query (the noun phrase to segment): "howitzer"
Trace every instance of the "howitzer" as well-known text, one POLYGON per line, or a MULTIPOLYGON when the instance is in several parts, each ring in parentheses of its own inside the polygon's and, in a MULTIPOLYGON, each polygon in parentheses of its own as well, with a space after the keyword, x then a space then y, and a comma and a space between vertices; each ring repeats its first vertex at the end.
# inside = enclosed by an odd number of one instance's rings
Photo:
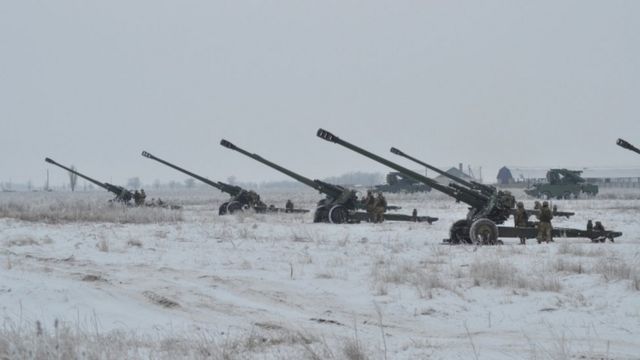
POLYGON ((44 159, 47 162, 62 168, 100 187, 105 189, 110 192, 117 196, 112 200, 124 203, 128 203, 133 197, 133 193, 123 187, 115 185, 109 183, 105 183, 98 181, 83 174, 77 171, 60 164, 48 157, 44 159))
POLYGON ((159 162, 181 172, 186 174, 231 196, 231 199, 223 203, 219 208, 219 215, 229 214, 234 212, 251 208, 258 212, 266 212, 268 209, 266 205, 261 200, 259 195, 253 191, 246 190, 238 186, 228 184, 221 182, 216 182, 191 172, 166 161, 151 154, 143 150, 142 156, 159 162))
MULTIPOLYGON (((468 205, 469 209, 466 218, 455 222, 450 229, 450 238, 444 241, 454 244, 467 243, 496 244, 499 237, 515 237, 516 232, 511 230, 517 228, 509 227, 497 227, 502 224, 512 215, 516 202, 511 192, 497 190, 490 193, 477 188, 470 188, 462 183, 451 183, 447 186, 441 184, 434 180, 406 168, 345 141, 325 130, 319 128, 317 136, 327 141, 336 143, 426 184, 432 188, 468 205)), ((604 231, 584 231, 573 229, 563 229, 562 236, 569 237, 587 237, 593 239, 603 237, 612 239, 622 235, 618 232, 604 231)), ((527 231, 536 232, 535 227, 527 231)))
MULTIPOLYGON (((310 179, 276 164, 256 154, 251 153, 223 139, 220 144, 229 149, 234 150, 240 153, 279 171, 312 188, 318 191, 327 197, 319 201, 314 214, 314 222, 349 223, 359 222, 368 219, 368 214, 356 211, 363 206, 360 200, 358 200, 356 191, 322 181, 310 179)), ((438 219, 426 216, 414 217, 408 215, 392 214, 385 214, 384 218, 388 220, 405 221, 426 221, 430 223, 438 219)))
POLYGON ((626 149, 640 154, 640 149, 639 149, 628 142, 620 138, 619 138, 616 143, 621 147, 625 148, 626 149))
MULTIPOLYGON (((426 167, 431 170, 436 172, 462 185, 462 186, 455 184, 449 184, 454 188, 464 192, 463 186, 473 190, 475 190, 486 196, 492 196, 498 193, 497 188, 493 186, 484 184, 471 180, 468 181, 459 177, 437 168, 406 154, 393 146, 389 151, 392 153, 406 158, 426 167)), ((553 212, 553 216, 560 216, 568 218, 576 214, 572 212, 558 211, 554 205, 553 212)), ((528 216, 535 215, 539 215, 540 211, 535 209, 531 210, 526 210, 528 216)), ((509 211, 510 215, 514 215, 516 211, 514 208, 509 211)))
POLYGON ((498 190, 494 187, 489 185, 482 184, 474 181, 468 181, 448 173, 415 158, 411 156, 406 154, 393 146, 390 150, 391 153, 404 157, 421 165, 439 174, 444 176, 465 186, 471 189, 478 190, 486 195, 490 195, 494 194, 498 190))

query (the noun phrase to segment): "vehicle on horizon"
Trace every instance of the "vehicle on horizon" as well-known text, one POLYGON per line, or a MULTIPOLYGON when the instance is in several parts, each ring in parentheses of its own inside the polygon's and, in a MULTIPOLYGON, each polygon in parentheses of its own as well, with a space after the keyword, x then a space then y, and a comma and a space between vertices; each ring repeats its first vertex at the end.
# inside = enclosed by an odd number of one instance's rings
POLYGON ((527 195, 538 198, 549 199, 570 199, 577 198, 583 194, 590 196, 597 196, 599 189, 597 185, 588 183, 581 175, 583 171, 575 170, 568 170, 569 169, 550 169, 546 175, 547 183, 537 183, 524 190, 527 195))
POLYGON ((375 186, 375 190, 378 191, 392 193, 403 193, 401 192, 409 193, 424 192, 428 192, 432 189, 430 187, 402 174, 399 172, 389 172, 386 176, 386 184, 378 185, 375 186))

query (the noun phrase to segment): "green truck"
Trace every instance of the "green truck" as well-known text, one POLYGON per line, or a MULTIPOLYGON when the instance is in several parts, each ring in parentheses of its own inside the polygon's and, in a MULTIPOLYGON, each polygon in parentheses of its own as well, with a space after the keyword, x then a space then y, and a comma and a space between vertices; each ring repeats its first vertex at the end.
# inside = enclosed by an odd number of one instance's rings
POLYGON ((589 196, 593 196, 597 195, 599 189, 597 185, 587 183, 585 179, 580 176, 583 171, 563 169, 550 169, 546 175, 547 182, 534 184, 524 191, 526 194, 537 198, 556 199, 568 199, 577 198, 580 194, 585 194, 589 196))

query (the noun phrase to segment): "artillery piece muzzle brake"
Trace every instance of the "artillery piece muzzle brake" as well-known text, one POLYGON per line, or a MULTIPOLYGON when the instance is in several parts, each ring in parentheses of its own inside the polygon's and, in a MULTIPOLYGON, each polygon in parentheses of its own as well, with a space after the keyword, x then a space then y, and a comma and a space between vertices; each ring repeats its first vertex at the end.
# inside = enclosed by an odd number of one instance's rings
POLYGON ((398 149, 394 147, 391 147, 390 152, 397 155, 402 155, 400 156, 404 155, 404 153, 398 149))
POLYGON ((638 153, 640 153, 640 149, 639 149, 633 145, 626 141, 620 138, 619 138, 616 143, 619 146, 628 150, 638 153))
POLYGON ((50 158, 48 156, 47 158, 46 156, 45 161, 49 163, 56 164, 56 162, 50 158))
POLYGON ((627 149, 631 149, 633 146, 631 144, 624 140, 620 138, 619 138, 616 143, 618 145, 622 147, 627 149))
POLYGON ((223 138, 220 142, 220 146, 221 145, 227 148, 236 150, 236 146, 230 142, 224 139, 223 138))
POLYGON ((151 158, 151 159, 155 157, 151 154, 145 151, 142 151, 141 155, 144 157, 151 158))
POLYGON ((317 136, 325 140, 333 142, 337 142, 335 140, 337 137, 328 131, 327 131, 323 129, 318 129, 317 134, 317 136))

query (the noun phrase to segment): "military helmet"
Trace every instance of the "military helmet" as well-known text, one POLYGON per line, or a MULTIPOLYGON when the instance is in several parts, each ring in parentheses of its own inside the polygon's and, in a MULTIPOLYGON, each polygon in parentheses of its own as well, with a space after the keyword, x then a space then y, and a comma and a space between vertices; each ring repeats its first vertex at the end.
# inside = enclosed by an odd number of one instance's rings
POLYGON ((548 201, 543 201, 542 206, 544 207, 548 207, 549 205, 548 201))

